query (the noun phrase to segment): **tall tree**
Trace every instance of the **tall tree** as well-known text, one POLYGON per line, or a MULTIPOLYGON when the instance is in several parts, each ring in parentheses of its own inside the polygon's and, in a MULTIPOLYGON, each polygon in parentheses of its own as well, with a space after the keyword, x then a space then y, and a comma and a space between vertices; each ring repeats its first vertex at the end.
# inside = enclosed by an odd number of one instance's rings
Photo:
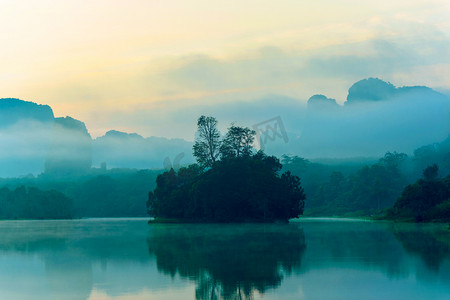
POLYGON ((393 152, 387 152, 384 156, 384 157, 379 160, 380 163, 388 168, 392 170, 398 170, 398 169, 403 161, 407 158, 407 154, 403 153, 398 153, 395 151, 393 152))
POLYGON ((247 127, 242 127, 236 126, 232 124, 227 133, 223 141, 220 151, 223 157, 234 157, 251 156, 253 148, 252 146, 256 133, 255 131, 247 127))
POLYGON ((423 178, 426 180, 433 180, 437 178, 438 174, 439 168, 437 164, 432 164, 434 165, 429 166, 423 170, 423 178))
POLYGON ((219 151, 221 144, 220 137, 220 133, 217 127, 217 122, 216 118, 209 116, 201 116, 197 122, 198 129, 196 139, 193 148, 193 153, 197 160, 200 165, 204 167, 211 167, 218 158, 220 153, 219 151))

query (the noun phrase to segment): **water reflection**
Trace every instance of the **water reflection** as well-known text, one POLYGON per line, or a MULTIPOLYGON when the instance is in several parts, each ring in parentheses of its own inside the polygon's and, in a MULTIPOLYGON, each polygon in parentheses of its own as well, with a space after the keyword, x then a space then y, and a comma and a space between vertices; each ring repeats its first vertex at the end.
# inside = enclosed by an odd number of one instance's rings
POLYGON ((445 226, 362 222, 317 222, 271 225, 221 225, 191 224, 187 225, 161 224, 148 225, 145 220, 75 220, 71 221, 16 221, 0 222, 0 299, 72 299, 83 300, 114 299, 124 297, 144 299, 244 299, 248 298, 281 299, 344 299, 407 299, 411 298, 432 299, 444 299, 450 292, 450 232, 445 226))
POLYGON ((290 274, 293 268, 299 268, 302 256, 306 247, 305 239, 303 231, 295 225, 207 225, 192 224, 188 225, 153 225, 148 238, 149 253, 156 256, 158 270, 171 276, 178 275, 195 280, 197 285, 195 295, 196 299, 250 299, 255 291, 262 295, 267 289, 279 286, 285 274, 290 274))
POLYGON ((312 270, 331 268, 349 268, 382 271, 389 279, 398 278, 402 278, 408 276, 408 261, 405 260, 404 250, 390 230, 389 224, 369 222, 343 222, 336 221, 332 222, 314 222, 301 224, 304 229, 309 251, 305 254, 304 263, 301 273, 306 273, 312 270))
POLYGON ((450 259, 450 231, 444 229, 443 225, 427 225, 401 224, 394 227, 392 231, 397 239, 399 240, 403 247, 408 253, 419 256, 424 263, 428 270, 437 273, 440 271, 440 267, 444 261, 450 259))
MULTIPOLYGON (((157 272, 149 272, 152 259, 148 254, 146 243, 148 227, 145 221, 89 220, 79 220, 75 221, 12 221, 0 222, 0 299, 71 299, 82 300, 89 299, 94 287, 99 286, 106 289, 111 296, 137 292, 145 288, 153 288, 153 284, 161 284, 161 280, 150 281, 147 276, 156 277, 157 272), (128 281, 124 281, 123 276, 135 279, 128 281), (118 264, 123 267, 117 269, 118 264)), ((166 282, 165 287, 170 283, 166 282)))

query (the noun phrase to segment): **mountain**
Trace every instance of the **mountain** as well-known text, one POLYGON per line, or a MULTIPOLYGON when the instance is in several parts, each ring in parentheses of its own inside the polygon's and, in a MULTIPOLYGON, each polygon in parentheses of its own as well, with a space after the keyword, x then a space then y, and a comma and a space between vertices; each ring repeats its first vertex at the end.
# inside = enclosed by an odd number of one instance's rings
POLYGON ((397 88, 392 84, 384 81, 377 78, 367 78, 369 79, 364 79, 357 82, 350 87, 348 93, 347 100, 345 104, 349 104, 357 102, 372 101, 380 101, 388 99, 393 97, 397 93, 397 88))
POLYGON ((108 168, 158 168, 156 169, 165 168, 176 167, 194 162, 192 154, 192 143, 181 139, 170 139, 158 137, 150 137, 146 138, 135 133, 127 133, 114 130, 110 130, 103 136, 96 138, 93 142, 93 163, 95 167, 105 162, 108 168))
POLYGON ((380 157, 387 151, 396 151, 411 154, 413 150, 425 144, 429 144, 445 139, 450 132, 450 98, 429 88, 419 86, 398 88, 391 84, 375 78, 360 80, 349 88, 347 99, 343 106, 336 105, 333 100, 321 95, 311 97, 308 104, 306 113, 301 123, 302 129, 297 138, 290 140, 290 148, 295 150, 301 155, 309 158, 354 157, 362 156, 369 157, 380 157))
POLYGON ((310 97, 307 102, 307 107, 310 109, 329 109, 338 108, 339 106, 336 101, 335 99, 331 99, 323 95, 318 94, 310 97))
POLYGON ((418 97, 423 98, 446 98, 448 97, 425 86, 416 86, 396 87, 390 83, 377 78, 369 78, 358 81, 349 88, 347 99, 345 105, 364 102, 371 102, 391 100, 397 98, 414 98, 418 97))
POLYGON ((55 118, 51 135, 52 139, 47 158, 45 162, 45 173, 60 176, 67 176, 86 173, 90 170, 92 163, 92 139, 84 123, 68 116, 64 118, 55 118))
POLYGON ((2 146, 0 150, 0 177, 16 177, 28 174, 36 175, 44 172, 48 175, 60 177, 76 175, 88 172, 92 166, 98 166, 104 162, 108 168, 153 168, 157 169, 175 167, 194 162, 191 152, 192 143, 179 139, 170 139, 155 137, 145 138, 135 133, 126 133, 113 130, 109 131, 103 136, 93 140, 83 122, 68 116, 63 118, 55 118, 50 106, 12 98, 0 99, 0 142, 2 146))
POLYGON ((10 126, 20 121, 27 120, 31 121, 44 122, 53 122, 54 115, 52 109, 47 105, 41 105, 36 103, 13 98, 2 98, 0 101, 0 127, 2 128, 10 126))
MULTIPOLYGON (((221 129, 235 121, 241 126, 248 126, 259 133, 256 144, 272 155, 293 154, 311 159, 324 158, 381 157, 388 151, 404 152, 411 155, 418 147, 444 140, 450 132, 450 98, 430 88, 421 86, 399 87, 377 78, 359 80, 350 87, 345 101, 337 101, 324 95, 314 95, 306 103, 294 98, 276 95, 271 95, 258 100, 246 101, 233 101, 206 107, 193 106, 191 110, 183 109, 183 118, 195 120, 199 114, 212 115, 222 120, 221 129)), ((161 137, 144 137, 135 133, 128 133, 112 130, 102 136, 92 140, 84 123, 69 117, 55 119, 51 107, 17 99, 0 99, 0 173, 0 177, 25 175, 31 173, 36 175, 44 171, 57 175, 59 169, 75 173, 101 166, 109 168, 165 168, 176 167, 194 162, 192 155, 192 143, 181 139, 169 139, 161 137)))
POLYGON ((53 110, 48 106, 34 103, 12 98, 2 98, 0 102, 0 177, 25 175, 25 174, 42 172, 50 141, 50 134, 54 119, 53 110))

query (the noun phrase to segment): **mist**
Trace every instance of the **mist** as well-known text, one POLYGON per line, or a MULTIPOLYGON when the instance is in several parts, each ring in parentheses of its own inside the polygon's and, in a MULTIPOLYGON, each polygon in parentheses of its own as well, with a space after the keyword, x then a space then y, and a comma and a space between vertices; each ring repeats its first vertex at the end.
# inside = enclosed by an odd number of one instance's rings
POLYGON ((48 106, 12 98, 0 99, 0 165, 0 177, 33 177, 43 173, 47 176, 65 177, 85 175, 89 173, 92 167, 101 168, 132 168, 137 169, 150 168, 159 169, 170 168, 174 166, 179 167, 193 162, 193 158, 191 153, 192 143, 179 139, 170 139, 154 137, 146 138, 134 133, 130 134, 111 130, 103 136, 96 139, 92 138, 84 122, 75 119, 68 116, 55 118, 52 109, 48 106))
POLYGON ((47 157, 50 145, 51 137, 52 122, 41 122, 34 120, 22 120, 12 125, 0 128, 0 163, 2 167, 0 169, 0 177, 14 177, 41 173, 44 169, 44 163, 47 157))
POLYGON ((309 102, 303 129, 299 137, 293 141, 301 155, 309 158, 326 157, 365 157, 369 156, 379 157, 388 151, 395 151, 410 154, 417 148, 423 145, 443 141, 450 132, 450 99, 443 95, 423 87, 394 89, 390 94, 384 95, 384 91, 375 92, 366 99, 361 97, 352 101, 355 93, 350 93, 343 106, 328 104, 321 107, 314 107, 313 102, 309 102))
POLYGON ((192 154, 192 143, 181 139, 170 139, 159 137, 150 137, 146 138, 135 133, 128 133, 112 130, 104 135, 93 140, 93 165, 98 166, 102 165, 108 168, 164 169, 176 168, 194 162, 192 154), (180 158, 176 159, 177 155, 180 158))
MULTIPOLYGON (((86 172, 92 167, 103 168, 165 169, 175 166, 179 167, 194 162, 192 154, 192 142, 195 136, 197 118, 201 115, 211 115, 219 120, 219 128, 223 135, 231 123, 256 129, 260 134, 254 146, 280 158, 283 154, 297 155, 309 159, 332 158, 378 158, 388 151, 402 152, 411 155, 418 147, 443 141, 450 132, 450 97, 426 87, 397 87, 380 79, 370 78, 358 82, 350 87, 347 99, 334 99, 327 95, 313 95, 308 101, 280 95, 269 95, 259 99, 239 100, 210 104, 195 104, 178 108, 172 105, 150 111, 143 111, 133 115, 124 114, 122 121, 133 117, 139 120, 145 114, 149 125, 159 123, 161 127, 179 129, 179 138, 145 137, 137 133, 112 130, 97 138, 92 138, 86 125, 81 121, 68 117, 55 119, 50 107, 17 100, 4 99, 1 112, 4 117, 0 129, 1 148, 0 157, 3 167, 0 171, 1 177, 16 177, 30 174, 37 175, 43 172, 57 174, 86 172)), ((156 135, 164 136, 165 130, 156 135)))
MULTIPOLYGON (((278 134, 277 138, 267 139, 263 146, 267 153, 279 156, 283 154, 293 154, 308 158, 323 158, 380 157, 389 150, 411 154, 420 146, 443 141, 450 132, 450 97, 425 87, 397 87, 381 80, 373 78, 369 80, 363 80, 349 87, 350 92, 346 99, 332 99, 333 95, 311 96, 309 100, 289 97, 281 95, 268 95, 262 98, 243 100, 231 100, 227 102, 194 104, 184 108, 184 101, 151 110, 146 110, 124 116, 123 120, 135 119, 146 124, 153 131, 164 130, 167 123, 171 124, 171 133, 188 140, 193 140, 196 127, 196 120, 201 115, 210 115, 217 118, 219 128, 223 135, 232 122, 252 128, 256 125, 279 116, 287 135, 287 141, 278 134)), ((261 148, 261 143, 255 142, 255 148, 261 148)), ((262 131, 268 124, 263 124, 262 131)))

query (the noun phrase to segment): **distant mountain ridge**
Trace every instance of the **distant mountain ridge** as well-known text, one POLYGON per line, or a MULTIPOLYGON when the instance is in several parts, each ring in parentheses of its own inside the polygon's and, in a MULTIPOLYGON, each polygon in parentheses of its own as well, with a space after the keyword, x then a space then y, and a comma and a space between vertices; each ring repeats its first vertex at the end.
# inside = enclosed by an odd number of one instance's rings
POLYGON ((13 124, 21 120, 25 119, 32 120, 40 122, 53 122, 54 116, 53 111, 50 106, 38 104, 34 102, 28 101, 24 101, 19 99, 13 98, 0 98, 0 127, 8 126, 13 124))
POLYGON ((164 162, 170 161, 183 152, 183 160, 181 165, 193 162, 191 152, 192 144, 182 139, 170 139, 159 137, 152 137, 146 138, 136 133, 128 133, 112 130, 106 132, 104 136, 92 139, 84 122, 80 121, 68 116, 55 118, 50 106, 13 98, 2 98, 0 102, 0 142, 2 146, 0 150, 0 177, 13 177, 44 172, 53 176, 70 176, 88 171, 93 165, 98 167, 104 162, 108 168, 134 168, 139 169, 146 168, 161 169, 168 166, 164 162))
POLYGON ((83 174, 89 171, 92 165, 92 139, 84 123, 68 116, 65 117, 55 118, 51 134, 52 138, 47 157, 45 161, 45 173, 47 173, 58 176, 68 176, 78 174, 83 174))
POLYGON ((43 171, 43 167, 48 151, 50 140, 50 135, 54 120, 53 112, 50 106, 37 104, 33 102, 20 100, 13 98, 2 98, 0 102, 0 177, 25 175, 31 173, 37 174, 43 171))
MULTIPOLYGON (((349 89, 347 98, 343 105, 338 104, 336 100, 323 95, 314 95, 308 100, 306 108, 297 99, 281 96, 267 96, 258 101, 241 103, 245 109, 233 110, 232 105, 218 113, 247 122, 261 123, 264 119, 270 120, 277 114, 281 116, 289 138, 289 142, 279 139, 264 145, 267 152, 274 155, 293 154, 309 158, 364 157, 379 157, 387 151, 410 152, 422 145, 442 141, 450 133, 450 98, 430 88, 421 86, 397 87, 390 83, 377 78, 367 78, 354 83, 349 89)), ((103 166, 110 168, 148 168, 159 169, 177 165, 184 165, 194 162, 192 155, 192 143, 182 139, 169 139, 162 137, 144 137, 136 133, 128 133, 115 130, 110 130, 100 137, 92 139, 84 123, 70 117, 55 118, 50 106, 13 98, 0 99, 0 136, 2 148, 0 150, 0 177, 25 175, 29 173, 38 174, 44 171, 55 171, 65 166, 70 169, 75 170, 79 164, 84 165, 80 170, 103 166)))
POLYGON ((172 162, 178 154, 183 154, 183 159, 180 163, 183 165, 194 162, 191 149, 193 144, 182 139, 169 139, 161 137, 151 137, 145 138, 137 133, 127 133, 115 130, 110 130, 103 136, 96 138, 93 142, 94 153, 93 164, 98 165, 105 163, 108 167, 121 168, 125 167, 134 168, 164 168, 169 166, 163 161, 168 161, 172 162))
POLYGON ((396 87, 392 84, 377 78, 369 78, 358 81, 349 88, 347 99, 343 105, 338 105, 335 100, 322 95, 314 95, 308 101, 307 111, 301 136, 297 141, 293 141, 303 156, 319 158, 330 157, 339 153, 344 153, 346 157, 369 156, 380 156, 387 151, 397 151, 411 153, 414 149, 423 145, 443 140, 450 132, 450 98, 430 88, 422 86, 396 87))
MULTIPOLYGON (((428 87, 424 86, 411 86, 395 87, 392 83, 384 81, 378 78, 366 78, 355 83, 349 88, 347 98, 343 105, 362 103, 394 100, 409 97, 415 98, 419 97, 423 98, 430 97, 448 98, 447 96, 428 87)), ((309 98, 308 105, 321 105, 325 107, 330 107, 337 103, 335 99, 328 98, 324 95, 317 94, 309 98)))
POLYGON ((396 87, 390 83, 377 78, 368 78, 357 82, 351 86, 345 104, 350 104, 358 102, 371 101, 382 101, 414 95, 424 97, 428 96, 437 97, 446 97, 446 96, 425 86, 412 86, 396 87))
POLYGON ((106 132, 105 135, 100 137, 96 138, 96 140, 99 140, 111 138, 128 139, 144 139, 144 137, 136 133, 128 133, 115 130, 110 130, 106 132))

